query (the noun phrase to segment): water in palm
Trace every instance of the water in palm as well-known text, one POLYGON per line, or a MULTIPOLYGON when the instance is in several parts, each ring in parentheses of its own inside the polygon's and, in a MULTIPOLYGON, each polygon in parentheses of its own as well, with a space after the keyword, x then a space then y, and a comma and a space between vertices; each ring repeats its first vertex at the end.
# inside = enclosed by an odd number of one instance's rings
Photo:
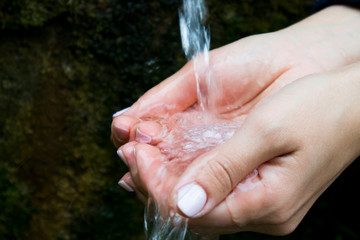
MULTIPOLYGON (((209 57, 210 33, 206 24, 207 14, 207 9, 203 0, 183 0, 183 4, 179 11, 179 19, 182 44, 184 52, 188 60, 191 60, 193 65, 197 90, 197 102, 196 107, 182 113, 175 114, 168 119, 163 119, 159 121, 164 127, 165 131, 163 141, 158 146, 168 161, 165 169, 170 169, 180 175, 192 161, 199 155, 216 147, 231 137, 239 126, 240 124, 217 119, 212 110, 213 105, 207 96, 212 89, 217 89, 211 85, 216 83, 211 79, 211 72, 209 69, 209 57)), ((188 220, 177 214, 164 214, 163 207, 158 204, 155 199, 150 197, 144 213, 146 240, 184 240, 215 239, 218 237, 209 237, 201 236, 193 232, 188 229, 188 220)), ((167 195, 171 190, 172 185, 167 185, 164 183, 158 188, 163 188, 162 194, 167 195)))

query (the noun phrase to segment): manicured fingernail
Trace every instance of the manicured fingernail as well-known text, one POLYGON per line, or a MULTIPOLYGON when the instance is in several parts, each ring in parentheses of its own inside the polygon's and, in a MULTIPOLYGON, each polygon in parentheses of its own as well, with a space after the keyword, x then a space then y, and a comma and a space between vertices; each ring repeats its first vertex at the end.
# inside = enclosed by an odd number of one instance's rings
POLYGON ((124 109, 123 109, 119 111, 118 111, 111 116, 114 118, 122 114, 127 110, 130 108, 128 107, 124 109))
POLYGON ((134 191, 125 181, 121 180, 117 183, 126 190, 130 192, 134 192, 134 191))
POLYGON ((127 167, 128 165, 127 161, 123 153, 119 148, 117 151, 117 154, 125 164, 127 167))
POLYGON ((136 131, 136 138, 135 140, 140 143, 150 143, 152 138, 149 136, 143 133, 138 129, 136 131))
POLYGON ((207 200, 207 195, 203 188, 197 184, 193 183, 186 185, 179 190, 178 193, 178 198, 177 205, 178 207, 186 216, 191 217, 195 216, 196 214, 200 212, 203 207, 204 207, 207 200))
POLYGON ((124 139, 124 136, 126 136, 128 137, 129 133, 129 130, 125 128, 121 127, 116 124, 114 124, 115 131, 114 132, 115 136, 117 140, 122 141, 126 139, 126 137, 124 139))

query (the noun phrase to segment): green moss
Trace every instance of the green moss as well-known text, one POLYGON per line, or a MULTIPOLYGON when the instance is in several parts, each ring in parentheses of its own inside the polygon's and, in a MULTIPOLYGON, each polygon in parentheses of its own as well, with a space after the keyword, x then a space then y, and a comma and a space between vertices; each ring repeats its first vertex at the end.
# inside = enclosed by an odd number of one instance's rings
POLYGON ((23 184, 19 183, 14 179, 13 174, 14 170, 2 162, 0 165, 0 230, 0 239, 21 239, 26 235, 26 231, 31 217, 32 209, 30 205, 30 198, 27 187, 23 184))

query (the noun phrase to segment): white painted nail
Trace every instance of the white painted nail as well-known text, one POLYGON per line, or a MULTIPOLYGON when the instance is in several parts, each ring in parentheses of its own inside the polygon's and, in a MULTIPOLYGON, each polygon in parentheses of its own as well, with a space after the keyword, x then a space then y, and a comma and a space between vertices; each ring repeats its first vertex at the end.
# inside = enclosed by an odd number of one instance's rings
POLYGON ((136 135, 135 140, 139 142, 140 143, 150 143, 152 138, 149 136, 143 133, 138 129, 136 131, 136 135))
POLYGON ((111 116, 114 118, 122 114, 131 107, 126 107, 128 108, 123 109, 119 111, 118 111, 111 116))
POLYGON ((126 190, 130 192, 134 192, 134 191, 125 181, 121 180, 117 183, 126 190))
POLYGON ((204 207, 207 200, 207 195, 203 188, 197 184, 193 183, 192 183, 182 187, 178 192, 178 198, 177 205, 178 207, 186 216, 191 217, 195 216, 196 214, 200 212, 203 207, 204 207))
POLYGON ((120 158, 125 164, 127 167, 128 165, 127 161, 123 153, 119 148, 117 151, 117 154, 120 158))
POLYGON ((115 131, 113 132, 114 134, 114 138, 115 136, 116 140, 121 141, 125 141, 123 140, 127 139, 128 133, 129 135, 129 130, 125 128, 121 127, 117 124, 114 124, 115 131))

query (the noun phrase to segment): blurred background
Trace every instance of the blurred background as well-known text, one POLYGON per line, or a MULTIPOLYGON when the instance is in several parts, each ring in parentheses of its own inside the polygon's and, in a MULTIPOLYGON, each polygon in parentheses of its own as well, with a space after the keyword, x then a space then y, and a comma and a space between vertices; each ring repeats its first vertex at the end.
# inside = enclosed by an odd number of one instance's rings
MULTIPOLYGON (((186 62, 181 45, 178 23, 178 0, 167 0, 1 0, 0 5, 0 239, 43 240, 74 240, 78 239, 131 240, 144 239, 143 226, 143 205, 134 195, 121 189, 116 183, 126 171, 110 140, 110 126, 113 113, 130 105, 147 90, 180 68, 186 62)), ((313 0, 235 0, 223 1, 207 0, 211 30, 211 48, 215 48, 249 35, 281 29, 311 14, 313 0)), ((274 237, 252 233, 244 233, 222 236, 221 239, 360 239, 360 233, 358 185, 359 161, 356 161, 325 193, 316 203, 295 232, 285 237, 274 237)))

